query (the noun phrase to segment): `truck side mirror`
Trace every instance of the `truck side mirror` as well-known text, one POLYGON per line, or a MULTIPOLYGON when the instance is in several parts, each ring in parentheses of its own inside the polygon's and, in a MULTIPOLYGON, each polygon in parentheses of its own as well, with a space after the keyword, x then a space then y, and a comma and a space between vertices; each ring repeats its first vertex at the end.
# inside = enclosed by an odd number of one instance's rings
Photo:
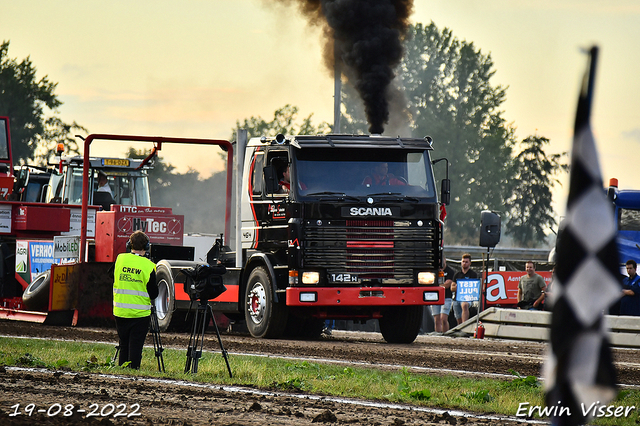
POLYGON ((449 205, 450 203, 450 181, 447 177, 447 179, 443 179, 441 182, 441 203, 445 205, 449 205))
POLYGON ((264 180, 267 194, 273 194, 277 192, 278 187, 278 183, 277 174, 274 166, 272 165, 263 167, 264 180))

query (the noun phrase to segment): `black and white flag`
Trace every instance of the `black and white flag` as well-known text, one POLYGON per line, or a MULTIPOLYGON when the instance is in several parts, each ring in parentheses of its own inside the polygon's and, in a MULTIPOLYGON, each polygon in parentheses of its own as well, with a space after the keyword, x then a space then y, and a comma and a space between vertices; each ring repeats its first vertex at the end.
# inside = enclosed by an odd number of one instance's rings
POLYGON ((616 378, 603 317, 610 305, 621 296, 621 285, 619 278, 615 220, 611 202, 607 200, 601 176, 597 153, 590 125, 590 115, 598 48, 594 47, 590 49, 589 65, 583 81, 576 117, 570 168, 570 185, 565 219, 557 241, 552 320, 550 334, 550 351, 544 368, 547 407, 555 407, 553 425, 573 425, 582 424, 593 415, 594 408, 606 404, 616 396, 616 378))

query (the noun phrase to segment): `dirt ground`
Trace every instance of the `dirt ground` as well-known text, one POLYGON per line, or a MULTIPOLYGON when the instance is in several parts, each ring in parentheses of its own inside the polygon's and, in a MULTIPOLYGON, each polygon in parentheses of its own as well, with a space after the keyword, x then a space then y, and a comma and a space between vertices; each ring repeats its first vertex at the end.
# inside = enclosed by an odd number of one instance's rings
MULTIPOLYGON (((72 374, 59 371, 42 372, 0 368, 0 424, 69 424, 256 425, 302 425, 316 423, 369 425, 460 425, 517 424, 511 421, 451 415, 447 412, 430 412, 369 406, 362 402, 355 404, 314 396, 300 397, 259 390, 234 392, 214 386, 206 387, 185 383, 163 383, 142 379, 126 379, 86 374, 72 374), (24 410, 29 403, 36 404, 36 410, 45 410, 28 417, 24 410), (15 404, 20 404, 20 415, 9 416, 16 412, 15 404), (85 409, 86 413, 78 413, 77 409, 85 409)), ((426 336, 420 336, 412 345, 392 345, 384 343, 381 334, 336 331, 318 341, 262 340, 236 334, 222 334, 223 345, 229 353, 255 353, 343 360, 361 363, 377 368, 395 368, 399 365, 411 367, 433 374, 471 374, 464 371, 508 375, 510 368, 524 375, 540 375, 545 346, 539 343, 426 336)), ((114 329, 93 328, 53 327, 19 322, 0 320, 0 335, 28 336, 104 342, 117 342, 117 336, 114 329)), ((620 383, 640 385, 636 351, 614 350, 620 383)), ((164 347, 186 348, 188 341, 187 333, 162 333, 164 347)), ((205 349, 219 350, 215 333, 205 336, 205 349)))

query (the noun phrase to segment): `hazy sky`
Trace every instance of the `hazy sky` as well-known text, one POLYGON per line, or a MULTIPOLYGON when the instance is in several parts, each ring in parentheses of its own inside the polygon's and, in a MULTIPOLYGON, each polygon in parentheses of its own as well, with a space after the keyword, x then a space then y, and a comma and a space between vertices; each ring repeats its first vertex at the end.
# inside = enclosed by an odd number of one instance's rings
MULTIPOLYGON (((83 124, 90 132, 209 138, 229 138, 237 120, 256 115, 269 120, 276 109, 288 103, 300 107, 300 118, 314 113, 314 123, 333 120, 333 80, 322 64, 320 30, 308 24, 295 8, 264 0, 191 0, 180 2, 161 0, 64 0, 0 0, 0 38, 10 41, 9 57, 21 59, 30 56, 41 77, 46 75, 58 84, 56 92, 64 105, 60 108, 62 120, 83 124)), ((640 0, 485 0, 415 0, 413 21, 450 28, 456 37, 472 42, 485 53, 490 53, 497 71, 491 83, 508 86, 504 117, 517 127, 518 140, 536 133, 551 139, 550 153, 570 150, 579 84, 588 59, 580 50, 597 43, 600 48, 593 121, 605 182, 612 176, 619 177, 621 187, 640 187, 640 168, 635 154, 640 141, 640 0)), ((161 156, 184 171, 188 164, 206 173, 222 167, 215 148, 164 147, 161 156)), ((92 153, 118 155, 128 147, 95 142, 92 153)), ((558 203, 563 205, 563 191, 558 191, 558 203)))

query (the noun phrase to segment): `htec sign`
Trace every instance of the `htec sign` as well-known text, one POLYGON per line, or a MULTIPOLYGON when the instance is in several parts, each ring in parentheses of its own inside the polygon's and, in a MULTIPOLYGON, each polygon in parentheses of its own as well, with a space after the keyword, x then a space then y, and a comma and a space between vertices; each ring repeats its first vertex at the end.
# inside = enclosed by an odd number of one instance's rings
POLYGON ((80 237, 76 236, 55 236, 54 239, 54 248, 53 258, 79 258, 80 237))
POLYGON ((157 213, 153 214, 143 213, 125 213, 115 212, 115 230, 116 238, 127 240, 132 233, 139 230, 145 233, 151 239, 152 243, 161 244, 181 245, 183 240, 184 222, 184 215, 163 214, 157 213))

